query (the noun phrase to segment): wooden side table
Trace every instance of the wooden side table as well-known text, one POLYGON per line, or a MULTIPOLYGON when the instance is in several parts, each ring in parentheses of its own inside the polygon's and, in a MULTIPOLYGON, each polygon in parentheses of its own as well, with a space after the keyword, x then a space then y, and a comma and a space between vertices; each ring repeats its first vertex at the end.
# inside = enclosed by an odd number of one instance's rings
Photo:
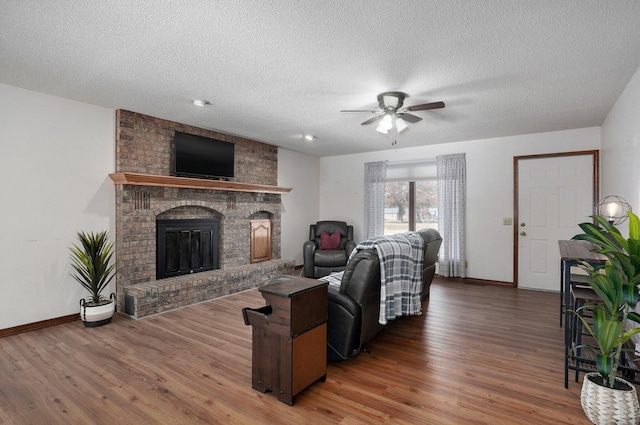
POLYGON ((252 388, 261 392, 272 391, 280 401, 293 406, 293 397, 318 380, 325 381, 327 364, 326 349, 327 320, 328 316, 327 282, 313 279, 283 276, 258 289, 266 301, 266 306, 257 309, 247 308, 242 309, 245 324, 253 326, 252 349, 252 388))

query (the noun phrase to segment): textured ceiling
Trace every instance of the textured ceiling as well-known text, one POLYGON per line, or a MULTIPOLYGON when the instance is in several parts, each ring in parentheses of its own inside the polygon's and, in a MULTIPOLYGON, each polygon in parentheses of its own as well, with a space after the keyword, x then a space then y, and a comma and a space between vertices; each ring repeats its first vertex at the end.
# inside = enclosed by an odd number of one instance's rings
POLYGON ((132 1, 128 0, 0 0, 0 82, 114 109, 124 109, 241 136, 314 155, 325 156, 600 125, 640 64, 640 2, 636 0, 586 1, 570 0, 432 0, 385 1, 357 0, 132 1), (375 132, 375 125, 359 125, 372 115, 340 113, 341 109, 376 109, 378 92, 401 90, 409 95, 406 105, 444 100, 446 109, 415 113, 424 119, 399 135, 393 147, 392 138, 375 132), (200 109, 189 102, 197 98, 209 100, 211 105, 200 109), (310 143, 302 138, 307 132, 318 137, 310 143))

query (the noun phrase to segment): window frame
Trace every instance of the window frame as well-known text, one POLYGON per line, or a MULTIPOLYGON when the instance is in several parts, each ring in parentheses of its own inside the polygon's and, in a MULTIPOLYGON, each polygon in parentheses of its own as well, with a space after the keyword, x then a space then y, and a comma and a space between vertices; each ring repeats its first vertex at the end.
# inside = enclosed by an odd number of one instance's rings
MULTIPOLYGON (((408 184, 408 231, 416 231, 416 200, 417 196, 416 187, 416 181, 431 181, 438 182, 437 178, 422 178, 418 179, 414 178, 410 180, 394 180, 387 183, 407 182, 408 184)), ((385 189, 385 195, 386 193, 386 187, 385 189)))

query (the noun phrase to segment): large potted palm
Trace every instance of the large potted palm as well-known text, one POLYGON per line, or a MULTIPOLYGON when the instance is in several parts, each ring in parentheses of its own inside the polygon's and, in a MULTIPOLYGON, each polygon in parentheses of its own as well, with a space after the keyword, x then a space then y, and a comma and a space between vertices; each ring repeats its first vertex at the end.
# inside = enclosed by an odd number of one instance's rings
POLYGON ((580 308, 593 310, 591 322, 586 321, 580 311, 576 312, 584 327, 596 342, 592 345, 584 344, 574 348, 592 350, 595 354, 596 372, 585 374, 581 395, 581 403, 587 417, 595 424, 638 424, 640 416, 637 394, 634 385, 616 376, 626 343, 636 334, 640 333, 640 327, 629 326, 631 321, 640 324, 640 315, 634 309, 639 301, 640 265, 640 219, 629 211, 629 238, 623 237, 618 229, 601 216, 593 216, 595 223, 581 223, 580 228, 584 231, 573 239, 589 241, 595 245, 596 251, 606 256, 608 261, 603 265, 595 266, 585 263, 580 265, 589 275, 588 282, 601 301, 580 308))
POLYGON ((70 275, 89 292, 89 296, 80 300, 80 316, 85 326, 90 327, 100 326, 110 322, 115 311, 114 294, 107 298, 102 294, 115 275, 115 263, 111 262, 113 254, 113 245, 109 240, 109 232, 103 231, 98 233, 88 232, 90 233, 78 232, 77 237, 80 243, 79 245, 74 244, 70 247, 71 255, 71 264, 76 273, 70 275))

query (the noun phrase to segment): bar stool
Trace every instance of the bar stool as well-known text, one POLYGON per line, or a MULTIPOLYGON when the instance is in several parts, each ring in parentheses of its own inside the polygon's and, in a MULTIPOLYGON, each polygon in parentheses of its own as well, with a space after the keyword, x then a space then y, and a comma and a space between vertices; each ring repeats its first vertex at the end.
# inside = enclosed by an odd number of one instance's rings
MULTIPOLYGON (((570 327, 570 346, 567 350, 573 350, 582 343, 583 329, 583 324, 579 317, 588 318, 592 317, 592 309, 584 306, 601 301, 601 299, 593 289, 578 284, 571 286, 571 310, 575 312, 570 324, 566 324, 570 327)), ((580 353, 581 349, 574 351, 575 371, 575 381, 578 383, 581 359, 580 353)), ((567 351, 567 356, 570 356, 570 351, 567 351)))
POLYGON ((571 285, 581 287, 590 288, 590 284, 589 286, 588 281, 589 276, 585 274, 571 273, 570 278, 571 285))
MULTIPOLYGON (((571 288, 575 287, 579 287, 590 288, 589 284, 587 283, 588 275, 576 273, 570 273, 570 286, 571 288)), ((563 296, 564 287, 565 286, 561 285, 560 292, 561 305, 560 306, 560 325, 562 328, 563 322, 563 317, 565 313, 565 309, 569 307, 564 305, 564 294, 563 296)))

